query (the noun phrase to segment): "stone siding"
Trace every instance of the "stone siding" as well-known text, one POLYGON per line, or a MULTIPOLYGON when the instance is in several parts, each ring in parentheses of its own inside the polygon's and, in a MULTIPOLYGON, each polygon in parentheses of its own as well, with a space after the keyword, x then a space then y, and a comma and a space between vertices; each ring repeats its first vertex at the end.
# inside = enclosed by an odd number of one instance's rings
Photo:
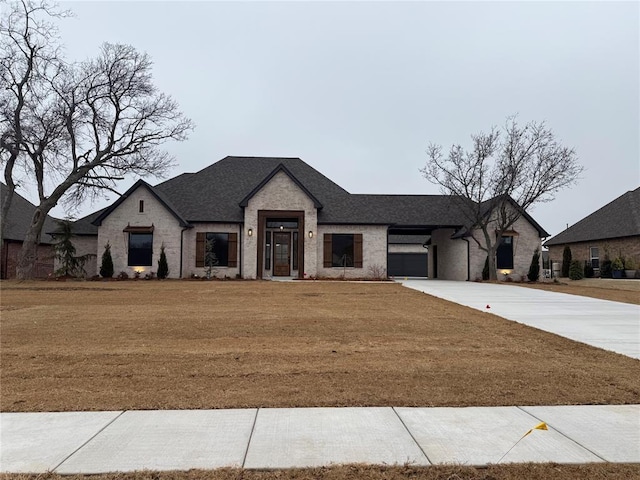
MULTIPOLYGON (((431 246, 429 250, 429 276, 433 279, 433 246, 437 246, 438 278, 449 280, 481 280, 487 253, 481 249, 473 238, 461 239, 451 239, 455 229, 439 229, 432 232, 431 246), (469 261, 469 267, 467 270, 467 257, 469 261)), ((514 268, 510 270, 503 270, 506 274, 498 273, 498 280, 505 280, 509 279, 519 281, 526 278, 535 248, 541 251, 541 240, 537 231, 524 217, 520 217, 510 229, 518 234, 514 236, 513 252, 514 256, 514 268)), ((474 230, 474 236, 484 245, 484 236, 481 230, 474 230)), ((542 260, 540 256, 540 266, 542 274, 542 260)), ((489 230, 493 231, 490 225, 489 230)))
POLYGON ((138 270, 142 276, 150 272, 157 272, 158 263, 161 245, 164 244, 169 270, 169 278, 180 278, 180 249, 182 228, 174 215, 164 207, 146 187, 140 186, 127 198, 108 216, 104 219, 99 229, 97 244, 98 253, 101 257, 105 245, 109 242, 114 265, 114 277, 124 270, 131 278, 138 270), (128 234, 122 231, 128 226, 154 226, 153 239, 153 258, 151 266, 128 266, 128 234), (144 200, 144 212, 139 214, 139 200, 144 200))
MULTIPOLYGON (((524 217, 520 217, 510 229, 518 234, 514 236, 513 250, 514 258, 514 268, 511 270, 498 270, 498 280, 505 280, 509 279, 517 281, 525 280, 531 264, 533 254, 536 248, 541 252, 541 240, 538 232, 524 217)), ((470 266, 470 280, 478 280, 482 279, 482 272, 486 259, 487 253, 479 247, 473 239, 469 238, 470 266)), ((477 230, 473 232, 475 236, 484 245, 484 236, 481 230, 477 230)), ((540 255, 540 273, 542 276, 542 258, 540 255)))
POLYGON ((317 210, 313 202, 303 190, 295 184, 285 172, 279 172, 250 199, 244 213, 244 227, 241 233, 242 255, 242 277, 253 279, 257 277, 258 221, 258 211, 304 211, 304 231, 298 232, 304 240, 304 269, 307 276, 316 276, 318 240, 317 210), (250 238, 247 233, 250 227, 254 233, 250 238), (314 233, 312 239, 307 235, 310 230, 314 233))
POLYGON ((387 270, 387 226, 353 225, 318 225, 318 245, 317 254, 318 264, 317 273, 318 277, 335 278, 339 278, 343 276, 346 278, 361 278, 372 277, 373 269, 383 269, 385 277, 387 270), (363 268, 346 267, 338 267, 324 268, 323 263, 324 246, 323 243, 324 234, 363 234, 363 268))
POLYGON ((196 267, 196 237, 198 232, 225 233, 238 233, 237 257, 239 266, 234 268, 223 266, 212 268, 212 276, 218 278, 234 278, 240 273, 240 247, 241 243, 240 238, 243 232, 240 224, 212 223, 195 223, 194 227, 184 232, 183 243, 183 267, 182 278, 189 278, 194 274, 202 277, 206 277, 206 268, 202 267, 196 267))
POLYGON ((428 261, 428 276, 431 278, 462 281, 467 280, 467 241, 460 239, 452 240, 451 236, 455 233, 455 229, 437 229, 432 232, 428 261), (433 250, 434 245, 437 247, 437 277, 434 277, 434 267, 433 263, 434 259, 433 250))
MULTIPOLYGON (((76 250, 75 256, 81 256, 87 254, 93 254, 84 265, 85 274, 86 278, 90 278, 98 274, 102 256, 104 250, 98 251, 97 245, 98 237, 96 236, 73 236, 71 240, 76 250)), ((60 269, 60 262, 54 258, 54 270, 60 269)))

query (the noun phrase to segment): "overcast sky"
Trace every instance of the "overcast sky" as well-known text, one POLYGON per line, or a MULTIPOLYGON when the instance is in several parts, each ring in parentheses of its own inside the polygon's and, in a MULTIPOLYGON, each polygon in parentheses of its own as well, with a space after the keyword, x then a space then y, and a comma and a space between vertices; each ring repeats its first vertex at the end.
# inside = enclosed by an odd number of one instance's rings
MULTIPOLYGON (((149 54, 154 59, 154 78, 160 89, 174 96, 187 116, 198 126, 186 142, 167 145, 178 164, 170 176, 199 170, 228 155, 293 156, 300 158, 352 193, 436 194, 441 192, 420 175, 428 142, 469 145, 470 134, 504 123, 506 117, 517 113, 521 122, 545 120, 565 145, 574 147, 586 170, 579 184, 560 193, 554 202, 535 207, 530 213, 553 235, 640 184, 639 3, 588 2, 508 2, 386 2, 64 2, 77 16, 60 24, 68 60, 95 56, 102 41, 128 43, 149 54)), ((107 204, 85 205, 81 216, 107 204)), ((64 211, 58 207, 53 214, 64 217, 64 211)), ((123 193, 132 181, 119 186, 123 193)))

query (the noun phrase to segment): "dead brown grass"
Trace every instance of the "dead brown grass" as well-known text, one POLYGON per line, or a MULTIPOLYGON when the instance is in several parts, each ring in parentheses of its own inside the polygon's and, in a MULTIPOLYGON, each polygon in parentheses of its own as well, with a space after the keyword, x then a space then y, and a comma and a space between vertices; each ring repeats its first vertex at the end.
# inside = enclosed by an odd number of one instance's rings
POLYGON ((508 480, 591 479, 628 480, 640 477, 640 464, 615 464, 603 463, 579 465, 537 464, 527 464, 509 464, 479 468, 460 466, 402 467, 387 467, 360 465, 349 465, 320 468, 262 471, 234 469, 202 470, 193 470, 186 472, 155 472, 147 471, 141 472, 93 475, 76 475, 62 476, 54 474, 38 475, 8 474, 0 475, 0 480, 228 480, 389 480, 404 479, 427 480, 508 480))
POLYGON ((134 409, 344 406, 422 406, 600 404, 640 403, 640 361, 591 347, 392 284, 238 282, 134 281, 130 282, 2 283, 0 342, 2 396, 1 411, 52 411, 134 409))
POLYGON ((640 280, 620 280, 593 278, 594 279, 584 279, 575 281, 564 278, 558 283, 551 282, 528 284, 518 284, 518 286, 523 286, 557 292, 583 296, 600 299, 633 304, 640 305, 640 280))

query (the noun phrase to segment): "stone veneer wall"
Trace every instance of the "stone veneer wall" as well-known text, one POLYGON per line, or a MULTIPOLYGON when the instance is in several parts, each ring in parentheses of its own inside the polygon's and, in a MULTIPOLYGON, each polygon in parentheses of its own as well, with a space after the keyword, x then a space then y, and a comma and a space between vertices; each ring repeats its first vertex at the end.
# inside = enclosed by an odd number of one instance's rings
POLYGON ((432 232, 431 239, 431 245, 429 249, 428 266, 428 272, 429 278, 434 278, 433 273, 434 269, 433 264, 434 257, 433 253, 433 247, 437 246, 437 278, 445 280, 457 280, 462 281, 467 280, 467 245, 466 241, 459 239, 454 240, 450 237, 455 233, 455 229, 437 229, 432 232))
POLYGON ((212 268, 212 276, 219 278, 235 278, 240 271, 240 251, 241 245, 240 236, 243 234, 241 225, 237 224, 215 223, 194 223, 192 228, 185 231, 183 235, 183 265, 182 278, 190 278, 193 273, 201 277, 206 276, 206 268, 202 267, 196 267, 196 236, 198 232, 225 233, 238 233, 238 238, 237 253, 238 267, 234 268, 225 267, 221 266, 212 268))
POLYGON ((371 269, 379 267, 384 270, 385 276, 387 271, 387 226, 363 225, 318 225, 318 236, 317 258, 318 266, 317 273, 318 277, 339 278, 344 274, 345 278, 362 278, 371 277, 372 273, 371 269), (349 267, 345 269, 341 267, 323 268, 323 242, 324 234, 363 234, 363 268, 359 268, 349 267))
MULTIPOLYGON (((524 217, 520 217, 510 229, 518 233, 514 238, 514 268, 505 275, 498 271, 498 280, 503 281, 509 279, 517 281, 525 280, 531 264, 533 254, 536 247, 541 253, 541 240, 538 232, 524 217)), ((469 238, 470 280, 481 280, 487 253, 479 247, 473 239, 469 238)), ((484 236, 481 230, 476 230, 473 234, 484 244, 484 236)), ((540 274, 542 274, 542 256, 540 256, 540 274)))
POLYGON ((304 191, 297 186, 285 172, 279 172, 250 199, 244 213, 244 225, 239 240, 242 245, 242 277, 252 279, 257 277, 258 221, 258 211, 262 210, 285 211, 304 211, 304 231, 298 232, 304 240, 304 269, 307 276, 316 276, 318 239, 317 210, 313 202, 304 191), (255 233, 250 237, 246 234, 250 227, 255 233), (314 233, 313 239, 308 237, 309 230, 314 233))
MULTIPOLYGON (((481 280, 483 270, 487 255, 472 238, 462 239, 451 239, 455 229, 440 229, 432 232, 431 245, 429 252, 429 276, 433 279, 433 246, 437 246, 438 278, 449 280, 481 280), (467 271, 467 258, 469 263, 469 268, 467 271)), ((541 252, 541 240, 537 231, 524 217, 520 217, 510 229, 518 233, 514 240, 514 268, 505 275, 498 272, 498 280, 505 280, 510 279, 519 281, 526 277, 531 263, 533 253, 536 248, 541 252)), ((473 235, 484 244, 484 236, 481 230, 476 230, 473 235)), ((542 260, 540 256, 540 265, 542 273, 542 260)))
POLYGON ((143 275, 149 272, 157 272, 157 265, 160 254, 160 247, 164 243, 169 270, 169 278, 178 278, 180 267, 180 241, 182 228, 175 216, 160 203, 146 187, 140 186, 127 198, 107 217, 103 221, 99 229, 97 244, 98 255, 101 257, 105 245, 109 241, 114 265, 114 277, 124 270, 131 277, 137 269, 143 275), (122 232, 127 225, 134 226, 154 226, 153 239, 153 258, 151 266, 128 266, 128 233, 122 232), (144 213, 138 213, 139 200, 144 200, 144 213))
MULTIPOLYGON (((638 268, 640 268, 640 236, 620 238, 571 243, 569 244, 572 254, 572 259, 583 261, 590 259, 590 247, 599 247, 599 254, 600 264, 604 261, 606 253, 611 261, 619 256, 627 258, 633 258, 638 268)), ((564 245, 549 246, 549 257, 552 262, 562 263, 564 245)))
MULTIPOLYGON (((99 273, 99 269, 104 248, 98 250, 98 237, 95 235, 72 236, 72 242, 76 250, 75 256, 79 256, 87 254, 93 254, 84 265, 85 274, 87 278, 91 278, 99 273)), ((60 269, 60 262, 54 258, 54 270, 60 269)))

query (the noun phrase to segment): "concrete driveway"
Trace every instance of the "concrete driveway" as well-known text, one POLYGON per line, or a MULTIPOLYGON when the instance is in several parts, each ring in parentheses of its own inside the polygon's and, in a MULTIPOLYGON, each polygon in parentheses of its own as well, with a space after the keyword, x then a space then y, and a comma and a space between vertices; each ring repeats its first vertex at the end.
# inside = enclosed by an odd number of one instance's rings
POLYGON ((574 340, 635 358, 640 360, 640 306, 573 295, 546 291, 517 286, 486 283, 449 281, 441 280, 410 279, 397 281, 405 286, 453 302, 493 314, 574 340))

